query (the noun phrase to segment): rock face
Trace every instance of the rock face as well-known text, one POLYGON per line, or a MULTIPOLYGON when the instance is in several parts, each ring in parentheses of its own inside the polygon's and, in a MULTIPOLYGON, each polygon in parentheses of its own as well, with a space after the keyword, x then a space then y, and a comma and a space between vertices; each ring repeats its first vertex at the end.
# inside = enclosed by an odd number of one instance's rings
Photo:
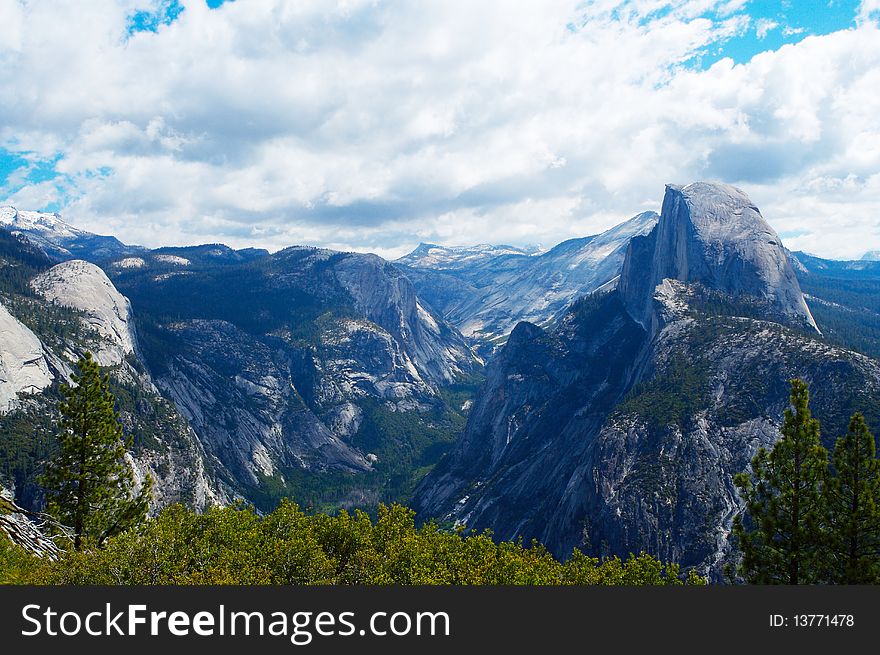
POLYGON ((54 378, 50 370, 42 344, 35 334, 8 312, 9 311, 0 303, 0 413, 7 412, 18 403, 19 394, 32 394, 40 392, 51 384, 54 378))
POLYGON ((370 468, 364 456, 338 438, 306 406, 291 379, 289 356, 225 321, 193 320, 168 327, 180 347, 158 379, 158 384, 183 412, 204 446, 222 465, 223 474, 230 486, 239 489, 260 484, 259 475, 271 477, 283 470, 294 468, 318 470, 364 471, 370 468))
POLYGON ((791 377, 802 377, 811 384, 813 414, 821 420, 828 444, 844 429, 851 411, 866 411, 873 426, 879 426, 880 364, 873 359, 822 341, 778 240, 743 193, 725 185, 703 183, 668 189, 659 223, 649 235, 631 240, 618 289, 577 301, 552 330, 521 323, 488 369, 487 380, 471 412, 466 430, 455 448, 419 486, 414 503, 421 516, 458 521, 476 529, 491 528, 499 538, 537 538, 563 558, 574 546, 597 556, 645 551, 719 577, 730 550, 728 536, 733 516, 742 507, 731 477, 746 468, 757 448, 776 441, 791 377))
POLYGON ((434 413, 447 411, 439 389, 480 369, 481 363, 459 333, 419 300, 410 281, 396 268, 378 257, 296 246, 276 253, 237 253, 228 249, 201 247, 197 249, 163 249, 161 258, 152 254, 142 257, 143 264, 108 266, 114 281, 130 298, 145 332, 141 340, 147 365, 162 392, 182 410, 226 485, 248 498, 261 498, 267 483, 300 494, 299 487, 284 487, 306 477, 320 487, 322 479, 345 474, 349 489, 333 499, 343 504, 358 494, 373 493, 392 462, 370 450, 383 447, 393 457, 412 457, 386 443, 383 420, 412 426, 415 431, 430 430, 434 413))
POLYGON ((57 265, 31 280, 31 288, 49 302, 81 311, 85 324, 100 336, 94 356, 101 366, 119 365, 127 355, 135 353, 136 339, 132 323, 133 319, 130 301, 119 293, 101 269, 95 265, 81 260, 71 260, 57 265))
POLYGON ((649 236, 634 239, 621 278, 620 288, 623 301, 631 315, 645 327, 652 313, 652 290, 665 279, 696 282, 733 298, 744 296, 766 305, 770 317, 785 323, 816 329, 816 325, 804 300, 794 272, 779 238, 747 196, 740 189, 719 183, 698 182, 684 187, 668 185, 663 204, 662 219, 649 236))
POLYGON ((474 355, 456 330, 452 329, 443 319, 421 303, 411 282, 395 268, 375 255, 350 255, 340 260, 335 267, 336 277, 355 302, 355 307, 370 321, 386 330, 402 348, 403 354, 412 360, 404 365, 415 368, 419 376, 431 384, 450 383, 462 373, 473 370, 475 361, 474 355))
MULTIPOLYGON (((0 423, 16 444, 26 443, 25 433, 51 433, 58 389, 49 383, 69 380, 76 357, 89 350, 109 373, 125 431, 135 437, 132 463, 139 479, 150 473, 157 479, 156 506, 179 501, 199 507, 241 496, 270 508, 280 495, 296 494, 303 502, 374 503, 392 477, 397 488, 410 490, 413 471, 433 463, 463 424, 465 409, 448 405, 440 390, 481 370, 482 364, 461 335, 417 296, 410 280, 392 265, 375 256, 296 247, 273 254, 257 249, 234 250, 221 244, 133 251, 121 249, 95 256, 112 278, 93 263, 69 257, 88 235, 68 226, 58 216, 5 210, 4 221, 18 236, 0 229, 0 265, 15 274, 0 278, 0 294, 10 293, 17 313, 41 328, 34 335, 10 313, 0 317, 10 337, 3 342, 2 405, 16 410, 0 423), (47 392, 19 403, 22 392, 47 388, 47 392), (66 261, 53 266, 47 252, 66 261)), ((13 481, 25 502, 37 507, 40 498, 34 475, 17 472, 13 481)))
POLYGON ((546 252, 538 253, 503 247, 443 248, 425 245, 396 262, 413 281, 420 297, 437 310, 466 336, 477 342, 501 343, 519 321, 525 320, 537 324, 546 324, 556 318, 577 298, 606 285, 613 286, 619 274, 630 238, 649 233, 658 219, 655 212, 645 212, 599 235, 566 241, 546 252))

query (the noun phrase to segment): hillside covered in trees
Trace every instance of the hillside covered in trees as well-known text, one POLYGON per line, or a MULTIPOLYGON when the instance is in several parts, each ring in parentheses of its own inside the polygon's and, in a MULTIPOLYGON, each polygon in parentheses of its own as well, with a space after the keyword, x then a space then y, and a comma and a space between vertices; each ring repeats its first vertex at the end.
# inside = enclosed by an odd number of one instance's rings
POLYGON ((657 585, 704 584, 704 580, 695 574, 683 575, 679 567, 644 554, 623 560, 615 557, 601 561, 577 551, 563 564, 538 544, 495 542, 488 533, 468 535, 430 523, 417 527, 412 511, 400 505, 380 506, 375 521, 364 512, 309 515, 292 502, 284 501, 276 510, 262 517, 250 508, 215 508, 201 515, 178 505, 167 508, 156 518, 107 542, 104 548, 77 552, 72 549, 56 561, 36 558, 11 543, 0 530, 0 583, 49 584, 124 584, 128 585, 203 584, 477 585, 657 585))

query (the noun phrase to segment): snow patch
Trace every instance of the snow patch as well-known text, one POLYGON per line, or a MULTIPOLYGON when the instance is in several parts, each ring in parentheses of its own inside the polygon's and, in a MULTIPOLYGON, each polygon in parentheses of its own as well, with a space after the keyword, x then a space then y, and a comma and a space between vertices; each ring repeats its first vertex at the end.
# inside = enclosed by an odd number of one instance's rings
MULTIPOLYGON (((159 255, 155 255, 154 257, 156 261, 168 264, 183 266, 189 266, 192 262, 190 260, 180 256, 172 255, 161 254, 159 255)), ((208 254, 214 254, 212 251, 208 254)))
POLYGON ((139 257, 128 257, 115 262, 114 262, 113 266, 121 269, 136 269, 143 268, 146 264, 145 260, 139 257))

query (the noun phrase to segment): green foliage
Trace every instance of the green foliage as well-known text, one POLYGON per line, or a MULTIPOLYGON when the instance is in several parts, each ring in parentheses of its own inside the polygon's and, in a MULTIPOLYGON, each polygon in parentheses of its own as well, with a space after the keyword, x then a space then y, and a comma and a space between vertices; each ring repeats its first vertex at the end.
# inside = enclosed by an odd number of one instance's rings
POLYGON ((601 561, 577 551, 563 564, 537 543, 526 546, 519 542, 494 542, 488 533, 465 536, 461 531, 444 531, 432 522, 417 528, 413 511, 399 505, 381 506, 374 520, 363 512, 309 515, 287 500, 271 513, 262 517, 249 508, 215 508, 201 515, 177 506, 168 507, 158 516, 110 540, 103 549, 66 553, 58 563, 19 561, 18 579, 47 584, 244 584, 434 585, 658 585, 705 584, 705 580, 692 573, 683 579, 679 568, 643 554, 623 560, 616 558, 601 561))
POLYGON ((851 419, 847 435, 838 439, 833 454, 833 463, 835 475, 831 476, 827 489, 827 530, 828 534, 826 554, 829 562, 829 582, 855 584, 880 583, 880 461, 876 457, 876 443, 861 414, 856 412, 851 419))
POLYGON ((173 337, 163 333, 162 327, 170 323, 195 319, 228 321, 251 335, 279 334, 288 343, 309 344, 318 340, 326 323, 334 319, 357 316, 351 298, 338 282, 332 272, 333 262, 342 255, 335 255, 328 260, 313 262, 307 273, 297 271, 295 260, 311 256, 309 251, 289 254, 285 261, 290 263, 281 267, 268 258, 245 261, 226 261, 217 257, 196 258, 184 249, 176 249, 176 253, 193 261, 182 276, 175 264, 163 265, 152 259, 149 270, 132 269, 114 272, 114 285, 130 299, 136 310, 139 331, 151 336, 146 345, 150 359, 160 360, 174 349, 173 337), (156 271, 166 270, 173 275, 160 282, 161 292, 157 294, 156 271))
POLYGON ((449 450, 464 427, 466 420, 464 413, 453 411, 445 402, 433 402, 429 411, 393 411, 384 403, 371 399, 365 399, 360 403, 364 411, 364 418, 360 428, 353 439, 353 444, 365 452, 375 453, 379 459, 375 469, 382 479, 381 495, 384 500, 407 500, 420 479, 414 472, 424 467, 431 467, 449 450))
POLYGON ((0 228, 0 294, 30 294, 29 280, 40 272, 49 268, 51 263, 44 253, 32 244, 23 236, 13 234, 6 229, 0 228))
POLYGON ((310 471, 296 466, 281 468, 273 477, 257 472, 259 484, 247 493, 259 511, 267 512, 277 507, 280 502, 288 498, 301 498, 304 507, 311 511, 332 511, 341 507, 357 507, 375 505, 375 495, 370 492, 373 485, 379 486, 374 474, 359 474, 343 471, 326 470, 310 471))
MULTIPOLYGON (((42 505, 42 492, 37 482, 47 463, 59 450, 58 431, 59 416, 58 405, 63 398, 58 384, 53 384, 38 395, 33 396, 10 412, 0 415, 0 480, 10 481, 16 490, 19 504, 37 511, 42 505)), ((132 440, 132 453, 137 454, 147 450, 157 453, 166 453, 169 449, 181 451, 190 447, 186 437, 188 426, 171 402, 135 383, 114 376, 115 368, 110 368, 109 389, 115 399, 115 403, 125 435, 132 440)))
POLYGON ((40 300, 30 286, 30 282, 35 276, 51 267, 51 262, 45 254, 24 237, 0 228, 0 300, 13 315, 38 335, 49 346, 60 345, 62 351, 70 340, 94 340, 98 335, 82 321, 83 313, 76 310, 40 300))
MULTIPOLYGON (((170 401, 148 389, 143 385, 126 380, 123 376, 115 377, 111 374, 108 387, 115 400, 115 408, 119 414, 124 432, 131 435, 133 452, 137 453, 147 450, 159 453, 167 451, 169 447, 180 449, 188 448, 189 444, 182 436, 186 434, 187 424, 170 401)), ((135 357, 130 357, 131 361, 136 361, 135 357)))
POLYGON ((132 494, 133 473, 125 458, 126 448, 132 445, 123 439, 122 427, 114 410, 114 398, 108 389, 109 376, 102 377, 97 364, 88 352, 77 364, 80 373, 73 376, 74 387, 63 385, 61 389, 64 398, 59 407, 62 417, 59 453, 47 468, 41 481, 49 497, 48 510, 58 521, 73 528, 75 549, 79 550, 89 541, 99 546, 108 538, 143 520, 151 497, 152 479, 148 480, 136 496, 132 494))
POLYGON ((626 414, 633 413, 644 417, 653 428, 661 428, 671 425, 681 425, 706 404, 705 368, 682 352, 675 352, 665 364, 662 374, 656 375, 646 382, 636 385, 618 407, 618 411, 626 414))
POLYGON ((781 439, 770 453, 761 448, 752 462, 752 472, 737 475, 734 481, 746 503, 746 512, 734 519, 733 533, 742 554, 739 573, 748 581, 755 583, 826 583, 863 584, 880 582, 880 461, 876 456, 876 444, 862 414, 857 412, 851 418, 847 434, 837 440, 830 468, 827 453, 819 441, 819 422, 810 416, 808 390, 803 380, 791 380, 791 409, 786 410, 781 439))
POLYGON ((740 515, 735 519, 733 531, 742 552, 741 573, 748 582, 767 584, 803 584, 817 581, 821 567, 822 549, 817 536, 823 516, 823 499, 820 493, 827 466, 827 451, 820 445, 818 421, 811 417, 807 384, 794 378, 791 382, 791 407, 785 410, 782 437, 769 453, 762 447, 752 461, 752 474, 738 474, 733 480, 745 501, 750 525, 740 515))
POLYGON ((0 584, 27 584, 33 582, 35 574, 42 569, 43 562, 17 545, 11 542, 4 532, 0 529, 0 584))
POLYGON ((15 488, 20 501, 27 505, 33 505, 30 501, 39 491, 36 479, 41 472, 43 464, 57 449, 57 440, 55 414, 53 405, 60 397, 57 387, 50 387, 41 396, 36 396, 13 411, 0 416, 0 480, 10 481, 15 488))
POLYGON ((90 344, 99 343, 102 337, 83 320, 84 312, 53 303, 49 303, 24 295, 14 295, 6 298, 4 303, 9 311, 25 325, 41 338, 46 345, 62 352, 73 342, 81 344, 90 344))
POLYGON ((624 414, 637 414, 647 420, 652 429, 660 429, 674 424, 684 428, 686 422, 709 403, 709 376, 712 363, 707 354, 708 347, 726 334, 738 330, 739 326, 732 326, 723 318, 704 316, 688 331, 685 348, 673 350, 664 360, 658 362, 654 374, 647 380, 635 385, 618 406, 617 411, 624 414))
POLYGON ((763 320, 767 320, 768 316, 772 316, 772 310, 768 303, 756 297, 745 295, 736 297, 723 292, 712 289, 698 283, 694 283, 689 286, 688 305, 689 311, 697 316, 702 315, 733 317, 742 317, 763 320))
MULTIPOLYGON (((162 250, 191 260, 185 270, 150 259, 149 267, 109 271, 115 284, 134 304, 140 346, 151 374, 161 380, 176 357, 193 357, 187 349, 203 347, 180 337, 195 320, 225 321, 266 351, 266 359, 289 359, 288 367, 297 400, 321 418, 328 409, 316 395, 322 373, 315 369, 314 358, 327 349, 325 341, 343 337, 346 319, 363 317, 350 293, 338 282, 336 267, 347 255, 338 254, 316 257, 312 249, 293 248, 270 257, 240 258, 229 252, 218 258, 203 248, 162 250), (157 272, 173 274, 157 282, 157 272)), ((279 466, 272 476, 260 476, 254 487, 234 480, 224 480, 262 511, 273 509, 282 498, 293 497, 311 509, 374 507, 381 501, 407 501, 416 485, 450 448, 466 423, 466 411, 459 408, 475 394, 480 378, 464 378, 440 390, 440 398, 424 402, 418 410, 394 411, 390 404, 374 398, 355 398, 355 402, 363 413, 358 432, 347 439, 358 449, 379 456, 371 471, 354 475, 344 472, 279 466)), ((239 373, 242 365, 252 366, 255 358, 229 358, 227 349, 206 347, 195 355, 221 376, 230 378, 239 373)), ((145 405, 126 390, 113 388, 120 410, 145 405)), ((133 431, 136 436, 135 446, 155 448, 161 435, 142 429, 133 431)), ((260 410, 266 399, 237 395, 234 402, 244 409, 260 410)), ((238 428, 230 422, 228 429, 233 432, 238 428)))

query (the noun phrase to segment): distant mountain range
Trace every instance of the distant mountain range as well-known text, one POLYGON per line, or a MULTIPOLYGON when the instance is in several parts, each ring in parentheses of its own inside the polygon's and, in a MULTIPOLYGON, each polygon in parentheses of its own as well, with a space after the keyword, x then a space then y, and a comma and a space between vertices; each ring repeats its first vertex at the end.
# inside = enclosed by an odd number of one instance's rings
POLYGON ((649 233, 659 217, 653 212, 645 212, 599 235, 565 241, 546 252, 524 251, 506 246, 484 246, 451 248, 422 244, 413 252, 395 262, 412 280, 419 295, 476 344, 495 346, 502 343, 520 320, 545 325, 556 318, 577 298, 601 288, 613 286, 619 274, 627 244, 632 237, 649 233))
POLYGON ((235 250, 221 244, 149 249, 75 229, 57 215, 0 208, 0 478, 24 506, 40 507, 36 476, 53 446, 55 402, 77 356, 90 349, 109 370, 125 430, 136 437, 133 461, 139 477, 150 471, 159 481, 156 507, 179 500, 197 508, 244 498, 266 510, 287 495, 316 508, 370 506, 381 500, 413 502, 422 515, 492 530, 501 538, 537 537, 563 557, 575 546, 597 555, 642 550, 717 574, 730 553, 726 535, 739 504, 730 476, 744 469, 757 447, 774 442, 791 375, 808 378, 828 441, 838 434, 853 408, 865 412, 876 430, 880 363, 880 261, 838 262, 787 251, 744 192, 718 183, 698 183, 667 189, 661 214, 644 212, 599 235, 569 240, 549 249, 485 245, 453 247, 425 244, 393 263, 368 255, 304 247, 235 250))

